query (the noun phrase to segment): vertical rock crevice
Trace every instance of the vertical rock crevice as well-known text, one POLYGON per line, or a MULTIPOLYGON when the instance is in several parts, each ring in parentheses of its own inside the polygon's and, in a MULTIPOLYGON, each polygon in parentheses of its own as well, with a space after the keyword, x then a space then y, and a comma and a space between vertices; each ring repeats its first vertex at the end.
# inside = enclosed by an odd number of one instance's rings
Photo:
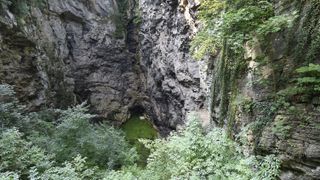
POLYGON ((25 15, 21 22, 26 22, 18 25, 17 20, 18 16, 6 8, 0 12, 5 14, 0 18, 0 36, 1 42, 0 59, 1 83, 8 83, 16 86, 20 99, 29 105, 30 110, 40 109, 44 107, 56 107, 63 108, 87 100, 91 107, 91 111, 98 114, 101 119, 112 120, 117 123, 121 123, 128 119, 132 107, 143 107, 146 113, 155 124, 166 130, 175 129, 177 125, 183 123, 186 114, 191 111, 206 110, 207 79, 204 75, 206 70, 206 62, 198 62, 193 60, 189 53, 189 41, 195 31, 195 22, 191 15, 198 4, 192 0, 187 1, 169 0, 165 1, 157 0, 123 0, 119 1, 111 0, 93 0, 87 1, 63 0, 47 1, 46 8, 30 7, 29 13, 25 15))

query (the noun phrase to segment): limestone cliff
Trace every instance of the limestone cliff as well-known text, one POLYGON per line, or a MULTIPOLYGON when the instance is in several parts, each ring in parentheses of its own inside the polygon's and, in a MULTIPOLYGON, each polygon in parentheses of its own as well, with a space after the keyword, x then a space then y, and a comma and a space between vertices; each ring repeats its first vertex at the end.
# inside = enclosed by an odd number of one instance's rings
POLYGON ((187 112, 201 108, 206 109, 207 84, 207 63, 193 60, 189 52, 189 43, 192 36, 195 31, 194 13, 194 9, 198 6, 197 2, 190 1, 185 4, 181 4, 177 1, 168 1, 140 0, 140 8, 142 15, 142 21, 139 32, 140 44, 140 49, 139 53, 141 66, 144 78, 145 93, 149 100, 143 102, 148 112, 152 112, 153 119, 157 119, 157 123, 166 127, 175 128, 177 125, 182 123, 187 112))
POLYGON ((251 43, 246 44, 246 54, 239 66, 235 66, 234 62, 222 55, 215 59, 215 64, 212 90, 211 117, 212 123, 217 126, 221 126, 228 130, 230 135, 237 139, 245 134, 246 139, 244 142, 248 149, 248 153, 263 154, 268 154, 273 153, 279 155, 282 161, 282 170, 281 179, 318 179, 320 176, 320 131, 319 94, 306 99, 300 94, 293 97, 283 96, 283 92, 294 87, 298 75, 295 70, 299 67, 312 63, 319 64, 320 60, 319 52, 320 4, 315 1, 293 1, 279 0, 275 1, 276 11, 278 15, 284 14, 297 13, 297 17, 292 28, 284 30, 280 32, 271 34, 264 42, 259 41, 255 38, 255 43, 251 43))
POLYGON ((284 14, 295 11, 299 14, 292 28, 271 35, 266 42, 256 42, 254 47, 247 43, 244 63, 237 69, 231 69, 222 62, 224 56, 218 56, 206 61, 194 61, 189 52, 189 43, 197 28, 195 16, 199 1, 194 0, 48 0, 39 6, 30 4, 24 15, 18 14, 12 4, 0 4, 0 82, 14 85, 19 99, 27 105, 31 112, 48 107, 63 108, 87 100, 92 111, 98 114, 100 118, 122 123, 135 111, 144 112, 164 134, 175 128, 184 121, 187 113, 191 111, 200 111, 205 116, 210 95, 211 121, 213 125, 225 127, 231 136, 237 138, 241 131, 247 133, 248 153, 265 154, 276 153, 283 159, 281 179, 317 179, 320 175, 320 129, 319 96, 306 100, 298 96, 285 102, 275 98, 276 94, 290 86, 296 75, 294 70, 307 63, 319 63, 319 33, 320 5, 315 1, 276 0, 277 14, 284 14), (211 77, 209 66, 212 62, 213 70, 211 77))
POLYGON ((87 100, 93 111, 102 118, 122 122, 126 120, 130 114, 130 110, 141 108, 159 126, 170 128, 175 128, 177 124, 182 123, 187 112, 205 107, 206 89, 205 63, 193 61, 188 52, 190 38, 195 31, 195 23, 193 19, 193 10, 198 4, 194 2, 179 4, 178 0, 142 0, 138 1, 114 0, 92 0, 88 1, 72 0, 50 0, 39 6, 31 5, 26 14, 22 17, 13 11, 12 5, 2 5, 0 21, 0 75, 1 83, 14 84, 20 100, 28 104, 29 110, 36 110, 46 107, 64 107, 87 100))

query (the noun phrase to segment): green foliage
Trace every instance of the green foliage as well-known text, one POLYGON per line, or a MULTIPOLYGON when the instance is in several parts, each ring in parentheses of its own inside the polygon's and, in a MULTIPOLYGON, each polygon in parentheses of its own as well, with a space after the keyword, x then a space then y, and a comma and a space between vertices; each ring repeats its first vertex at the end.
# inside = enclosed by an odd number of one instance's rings
POLYGON ((296 70, 297 73, 299 73, 300 78, 297 78, 297 86, 303 88, 303 87, 305 88, 304 93, 308 93, 309 95, 313 95, 320 94, 320 65, 318 64, 309 64, 309 66, 307 66, 301 67, 296 70))
POLYGON ((141 140, 151 151, 146 168, 142 170, 136 168, 119 171, 111 173, 111 177, 117 179, 176 179, 248 179, 261 179, 265 178, 274 179, 279 175, 279 166, 280 162, 273 156, 268 156, 261 159, 253 156, 247 157, 242 154, 240 146, 229 138, 223 129, 216 129, 206 134, 197 120, 194 118, 188 121, 185 129, 179 132, 171 134, 167 139, 158 139, 153 141, 147 140, 141 140))
POLYGON ((320 15, 320 4, 318 0, 309 1, 310 4, 304 12, 304 16, 300 19, 299 28, 293 30, 292 35, 291 51, 294 56, 295 61, 298 63, 314 63, 319 59, 320 55, 320 25, 319 21, 320 15))
MULTIPOLYGON (((90 124, 89 120, 94 116, 86 113, 87 109, 84 104, 68 109, 67 110, 59 111, 60 115, 58 122, 59 122, 52 136, 47 137, 51 142, 43 146, 50 152, 56 154, 58 162, 63 162, 67 160, 73 160, 71 159, 79 154, 88 158, 87 160, 89 164, 95 164, 102 167, 114 168, 126 164, 131 164, 135 161, 137 156, 135 149, 131 149, 120 132, 105 124, 97 125, 90 124)), ((46 139, 45 137, 37 136, 41 138, 46 139)))
POLYGON ((85 159, 78 155, 70 162, 65 162, 63 167, 52 165, 56 164, 53 160, 53 156, 49 154, 45 153, 45 151, 35 146, 30 142, 23 139, 23 135, 15 129, 9 129, 1 133, 0 140, 0 173, 0 180, 14 180, 19 179, 20 176, 22 179, 43 180, 68 179, 72 180, 97 179, 101 179, 100 175, 95 167, 89 167, 86 162, 85 159))
MULTIPOLYGON (((260 43, 265 40, 265 36, 285 29, 291 26, 294 19, 296 18, 294 13, 291 15, 276 16, 273 1, 263 0, 237 0, 233 1, 227 0, 204 0, 201 4, 198 17, 202 23, 202 26, 190 45, 194 58, 201 59, 206 55, 217 57, 215 63, 216 70, 212 85, 212 107, 210 107, 214 115, 213 120, 217 125, 222 127, 227 121, 228 127, 232 128, 234 123, 235 109, 234 104, 230 103, 237 97, 237 82, 240 75, 247 70, 247 67, 243 68, 243 65, 246 65, 245 52, 245 45, 256 43, 260 43), (219 112, 214 112, 216 108, 220 108, 219 112)), ((251 104, 249 106, 247 110, 252 109, 251 104)))
POLYGON ((255 106, 255 102, 251 99, 240 95, 238 95, 236 99, 235 99, 233 103, 237 106, 239 106, 242 111, 246 113, 251 113, 253 110, 255 106))
POLYGON ((1 11, 0 12, 4 9, 6 8, 12 4, 11 0, 0 0, 0 7, 1 11))
MULTIPOLYGON (((236 142, 232 141, 222 129, 215 129, 206 134, 202 128, 200 123, 194 118, 187 122, 186 127, 180 131, 172 134, 165 139, 145 140, 140 141, 151 151, 146 167, 142 169, 132 164, 136 158, 136 151, 129 147, 121 133, 110 126, 89 124, 89 119, 94 116, 87 113, 87 107, 83 104, 66 110, 57 110, 50 115, 33 114, 27 113, 16 118, 20 121, 25 120, 29 122, 45 121, 41 123, 34 123, 38 128, 22 123, 18 124, 20 128, 27 127, 30 131, 26 137, 16 129, 3 128, 0 138, 0 179, 18 179, 19 175, 23 179, 41 180, 58 179, 70 179, 74 180, 81 179, 143 179, 147 180, 152 179, 226 179, 274 179, 278 177, 279 161, 273 156, 268 156, 264 158, 243 155, 241 148, 236 142), (102 170, 106 168, 115 169, 122 167, 122 170, 102 170), (55 116, 59 118, 52 120, 55 116)), ((15 93, 10 86, 1 86, 0 105, 11 103, 8 99, 4 102, 5 97, 10 97, 15 93)), ((147 128, 140 134, 130 132, 127 128, 127 133, 131 134, 134 139, 156 137, 156 133, 150 130, 150 123, 147 128)), ((142 123, 140 119, 138 124, 142 123)))
POLYGON ((3 129, 11 128, 15 127, 21 132, 28 136, 34 133, 41 132, 45 134, 50 134, 54 127, 54 122, 53 122, 55 114, 52 110, 48 110, 36 113, 25 113, 25 106, 21 105, 18 100, 15 96, 15 91, 14 93, 13 87, 7 84, 0 84, 0 123, 1 127, 0 130, 3 129))
POLYGON ((259 35, 264 37, 270 34, 271 33, 275 33, 287 28, 292 27, 293 25, 294 20, 298 17, 297 12, 294 12, 290 15, 283 15, 275 16, 270 18, 265 22, 258 27, 257 32, 259 35))
POLYGON ((306 66, 298 68, 296 71, 301 74, 305 74, 309 75, 320 76, 320 65, 318 64, 309 64, 309 66, 306 66))
POLYGON ((219 34, 214 32, 202 31, 200 31, 194 38, 191 43, 191 50, 193 53, 193 57, 198 60, 202 59, 203 57, 209 53, 209 54, 213 55, 217 54, 218 50, 222 45, 220 44, 222 43, 219 37, 219 34))
POLYGON ((114 171, 116 170, 110 171, 105 173, 103 177, 104 177, 103 180, 138 180, 136 179, 143 180, 148 180, 153 178, 153 176, 152 175, 148 177, 148 174, 144 173, 144 170, 136 166, 130 166, 124 168, 120 171, 114 171))
POLYGON ((0 173, 0 180, 19 180, 19 175, 17 173, 9 172, 3 172, 5 173, 0 173))
POLYGON ((22 139, 23 135, 15 129, 9 129, 2 132, 0 138, 0 172, 7 172, 5 171, 14 172, 19 172, 23 176, 27 176, 30 168, 35 167, 43 171, 45 169, 50 167, 52 163, 51 162, 51 156, 46 154, 43 150, 22 139))
POLYGON ((221 43, 223 39, 227 39, 229 48, 236 53, 243 55, 243 47, 245 42, 250 40, 257 35, 261 35, 258 37, 263 37, 270 33, 275 33, 292 26, 293 20, 297 17, 295 13, 288 15, 274 16, 274 8, 272 2, 263 0, 255 1, 251 0, 241 1, 213 0, 204 0, 201 5, 198 17, 202 24, 201 30, 199 31, 191 44, 191 49, 196 59, 200 59, 207 54, 214 55, 218 50, 222 48, 223 43, 221 43))
POLYGON ((186 130, 177 135, 172 135, 166 140, 159 140, 152 142, 147 142, 146 145, 153 151, 149 158, 147 167, 154 175, 160 179, 171 179, 180 178, 184 179, 190 177, 218 179, 244 179, 250 172, 250 166, 246 162, 242 161, 243 156, 238 152, 238 148, 234 142, 227 138, 226 134, 221 130, 216 130, 205 135, 200 126, 201 125, 195 121, 191 121, 187 126, 186 130))
POLYGON ((191 43, 191 52, 193 52, 193 54, 194 58, 199 59, 203 58, 206 54, 210 53, 212 55, 216 54, 218 51, 222 46, 222 38, 223 34, 221 29, 222 19, 219 15, 223 10, 225 7, 225 1, 217 0, 210 0, 212 1, 204 0, 206 1, 202 1, 202 3, 199 9, 199 12, 198 17, 203 24, 201 29, 193 39, 191 43))
MULTIPOLYGON (((222 26, 223 27, 222 29, 226 35, 234 35, 238 33, 240 35, 249 35, 253 32, 262 24, 269 18, 273 15, 273 9, 272 4, 271 4, 266 1, 260 1, 253 3, 243 4, 241 7, 237 6, 234 8, 229 8, 229 10, 225 13, 222 26)), ((234 4, 230 3, 229 5, 230 7, 234 4)))
MULTIPOLYGON (((279 98, 278 101, 272 102, 258 102, 256 101, 249 104, 253 104, 251 107, 251 111, 254 112, 260 112, 257 114, 255 114, 254 120, 243 128, 242 129, 238 136, 238 140, 239 139, 241 143, 245 144, 249 143, 246 141, 248 140, 247 135, 249 133, 253 134, 256 138, 260 137, 264 129, 268 124, 272 123, 276 116, 278 111, 282 108, 286 109, 286 108, 290 106, 290 104, 286 102, 284 98, 279 98)), ((258 142, 253 142, 256 143, 258 142)))
POLYGON ((142 11, 141 13, 139 2, 135 2, 138 4, 135 5, 134 14, 133 23, 136 25, 138 25, 142 23, 142 11))
POLYGON ((61 167, 53 167, 46 169, 43 173, 39 174, 36 169, 32 169, 31 172, 30 179, 35 180, 56 180, 60 179, 81 180, 87 180, 102 179, 96 173, 96 168, 92 168, 87 165, 86 162, 86 158, 82 158, 79 154, 71 162, 67 162, 61 167))
POLYGON ((259 170, 256 176, 259 178, 255 178, 258 180, 259 179, 267 180, 278 179, 280 172, 280 162, 279 158, 278 158, 274 155, 269 155, 262 159, 259 164, 259 170))
POLYGON ((90 118, 95 117, 85 112, 89 111, 84 104, 65 110, 50 110, 37 113, 23 113, 23 106, 20 107, 18 100, 14 96, 15 94, 12 87, 8 85, 0 85, 0 115, 2 126, 0 132, 3 132, 0 139, 0 172, 17 172, 24 180, 27 176, 30 169, 35 169, 34 174, 45 178, 47 174, 55 174, 59 177, 65 174, 72 174, 74 168, 70 164, 72 160, 80 154, 87 159, 87 165, 92 166, 99 166, 99 168, 117 168, 121 166, 133 164, 137 157, 135 149, 130 147, 126 141, 122 133, 110 126, 104 124, 96 125, 89 123, 90 118), (64 167, 54 166, 50 165, 64 162, 69 161, 64 167), (15 126, 25 132, 25 136, 15 129, 9 129, 15 126), (55 160, 51 159, 55 154, 55 160), (34 145, 38 145, 41 149, 34 145), (45 174, 42 173, 46 170, 45 174))
POLYGON ((318 64, 309 64, 308 66, 304 66, 297 69, 296 68, 296 73, 297 71, 299 77, 297 78, 296 79, 293 88, 292 86, 278 92, 278 94, 285 97, 289 97, 289 98, 296 95, 300 95, 308 99, 315 96, 320 94, 320 65, 318 64))
POLYGON ((23 107, 18 104, 18 101, 16 97, 15 98, 15 93, 12 86, 11 86, 7 84, 0 84, 0 99, 2 103, 0 103, 0 124, 2 129, 4 128, 11 127, 14 125, 21 123, 19 121, 22 117, 21 112, 23 107))
POLYGON ((289 125, 288 124, 285 119, 280 119, 275 121, 273 126, 272 129, 272 133, 273 133, 279 137, 279 138, 284 139, 288 137, 291 129, 293 128, 289 125))

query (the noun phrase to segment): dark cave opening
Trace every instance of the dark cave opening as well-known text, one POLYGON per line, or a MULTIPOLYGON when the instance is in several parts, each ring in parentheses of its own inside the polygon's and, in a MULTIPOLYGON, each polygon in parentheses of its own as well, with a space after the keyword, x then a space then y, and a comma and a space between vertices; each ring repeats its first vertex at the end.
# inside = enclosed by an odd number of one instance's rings
POLYGON ((130 115, 133 116, 143 116, 143 115, 145 112, 145 108, 143 106, 139 105, 134 105, 136 106, 131 106, 133 107, 129 108, 130 115))

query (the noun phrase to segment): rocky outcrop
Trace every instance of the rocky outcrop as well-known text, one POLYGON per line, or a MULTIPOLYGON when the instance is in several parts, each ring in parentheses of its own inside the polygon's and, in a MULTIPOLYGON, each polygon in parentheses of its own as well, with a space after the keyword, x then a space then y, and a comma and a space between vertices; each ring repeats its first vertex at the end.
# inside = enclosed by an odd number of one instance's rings
POLYGON ((179 6, 179 2, 174 0, 163 1, 157 0, 140 0, 140 8, 142 15, 142 21, 139 34, 140 42, 140 52, 139 52, 141 67, 144 77, 144 82, 145 92, 149 100, 144 102, 144 106, 148 112, 152 115, 152 119, 157 119, 158 125, 166 127, 174 128, 184 120, 187 112, 200 109, 201 108, 206 109, 207 81, 206 75, 207 65, 205 62, 195 61, 191 56, 189 52, 189 45, 190 39, 195 31, 195 22, 192 18, 194 15, 194 10, 199 4, 192 1, 187 1, 179 6))
POLYGON ((2 82, 14 84, 18 90, 20 99, 26 102, 30 102, 30 107, 37 108, 44 106, 59 107, 64 107, 80 101, 88 101, 95 112, 102 116, 107 118, 122 119, 126 118, 118 115, 126 115, 129 107, 133 102, 134 95, 139 85, 139 79, 134 69, 136 61, 133 54, 128 52, 124 38, 120 39, 115 37, 115 33, 120 30, 116 28, 116 22, 112 20, 118 13, 116 2, 112 0, 106 1, 102 0, 92 1, 70 1, 61 0, 57 1, 49 1, 42 9, 33 6, 22 24, 17 24, 18 18, 7 9, 3 10, 2 27, 6 28, 6 32, 1 29, 1 34, 4 40, 1 54, 8 58, 1 58, 3 77, 2 82), (21 36, 15 41, 15 36, 21 36), (11 50, 15 52, 8 54, 11 50), (24 52, 28 50, 32 52, 24 52))
MULTIPOLYGON (((278 154, 282 161, 282 170, 281 179, 318 179, 320 176, 320 130, 319 126, 320 122, 319 104, 317 102, 317 97, 308 100, 304 100, 298 95, 290 99, 280 93, 283 89, 294 87, 295 79, 297 76, 296 69, 309 63, 320 64, 319 47, 317 41, 319 37, 320 14, 319 10, 320 4, 316 2, 304 2, 279 0, 275 2, 277 15, 294 13, 292 12, 296 11, 298 15, 292 28, 276 33, 270 35, 264 42, 259 42, 256 38, 254 45, 246 45, 246 53, 243 59, 245 66, 238 69, 238 71, 230 71, 224 67, 218 69, 223 60, 223 56, 219 56, 216 60, 214 83, 212 95, 213 101, 211 109, 212 113, 212 122, 217 125, 225 127, 235 138, 243 136, 247 139, 243 143, 248 147, 249 153, 264 154, 278 154)), ((235 65, 227 60, 223 62, 229 66, 235 65)))
POLYGON ((189 111, 205 108, 206 90, 205 76, 206 71, 204 62, 197 62, 193 60, 188 52, 190 38, 195 31, 195 23, 193 19, 193 9, 197 6, 196 2, 186 1, 179 6, 178 0, 159 1, 147 0, 134 1, 96 0, 85 1, 71 0, 59 0, 55 1, 49 1, 40 7, 31 6, 28 13, 22 17, 12 12, 10 7, 2 6, 0 22, 0 61, 1 83, 8 83, 14 85, 18 93, 19 99, 28 104, 29 110, 37 110, 46 107, 64 107, 87 100, 93 111, 102 118, 122 122, 126 120, 132 110, 139 108, 143 109, 158 126, 174 128, 184 120, 185 114, 189 111))
POLYGON ((227 128, 230 134, 237 135, 245 128, 249 129, 247 133, 248 147, 250 153, 267 154, 274 153, 280 155, 283 161, 281 179, 316 179, 320 176, 319 101, 318 96, 308 102, 296 98, 289 103, 276 101, 273 95, 291 85, 291 81, 294 77, 294 69, 308 62, 319 63, 319 15, 320 4, 315 1, 304 1, 276 0, 277 14, 285 14, 289 12, 297 11, 299 15, 293 28, 270 36, 266 43, 256 42, 254 47, 246 46, 247 53, 244 58, 245 64, 232 73, 224 70, 220 55, 213 61, 214 65, 213 76, 210 75, 210 69, 206 61, 194 61, 189 52, 189 41, 197 30, 197 24, 195 20, 195 12, 200 3, 196 0, 53 0, 49 0, 40 7, 31 6, 24 16, 15 13, 9 5, 0 5, 0 83, 8 83, 14 85, 19 99, 27 105, 31 112, 48 107, 63 108, 87 100, 92 110, 103 119, 113 120, 120 123, 126 120, 132 112, 146 113, 158 128, 165 134, 176 127, 184 121, 186 114, 191 111, 200 111, 204 120, 208 117, 207 107, 210 82, 212 77, 211 107, 212 123, 227 128))
MULTIPOLYGON (((282 160, 282 170, 281 179, 289 180, 294 179, 318 179, 320 175, 320 118, 319 105, 316 100, 317 96, 309 100, 305 100, 301 97, 297 96, 286 101, 290 104, 280 102, 281 106, 279 111, 275 112, 273 121, 267 124, 261 133, 261 137, 257 141, 257 151, 279 154, 282 160)), ((267 69, 271 69, 271 73, 268 78, 272 78, 278 82, 274 83, 276 88, 272 91, 270 87, 267 92, 273 92, 276 90, 282 90, 286 88, 291 88, 295 78, 297 76, 294 70, 298 67, 307 65, 309 63, 319 64, 320 60, 319 51, 319 45, 315 45, 319 39, 320 17, 320 2, 300 2, 278 1, 277 4, 279 6, 277 13, 282 14, 295 11, 299 14, 296 20, 295 25, 292 29, 276 34, 271 41, 270 45, 267 50, 268 57, 270 58, 273 67, 262 67, 257 70, 263 73, 267 69)))

